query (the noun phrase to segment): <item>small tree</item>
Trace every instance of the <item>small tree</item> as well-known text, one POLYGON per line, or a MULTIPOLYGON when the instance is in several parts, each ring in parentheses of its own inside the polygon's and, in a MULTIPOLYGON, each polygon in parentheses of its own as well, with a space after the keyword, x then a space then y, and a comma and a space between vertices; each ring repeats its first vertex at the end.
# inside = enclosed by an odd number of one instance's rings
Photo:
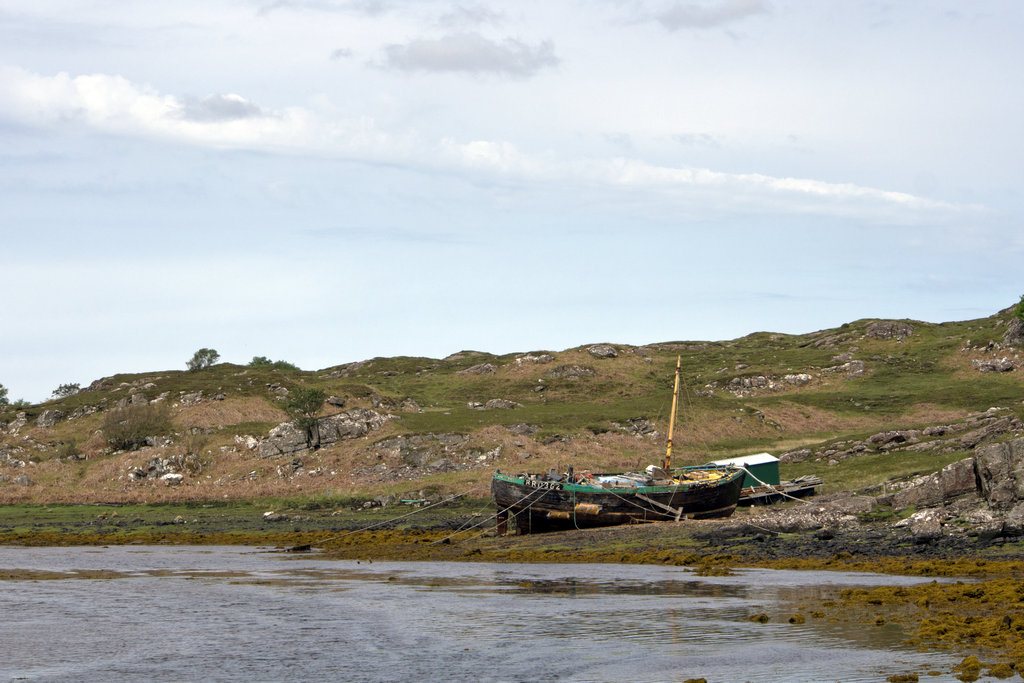
POLYGON ((301 371, 298 367, 293 364, 283 360, 273 361, 265 356, 254 356, 247 366, 257 368, 271 368, 280 370, 301 371))
POLYGON ((77 383, 70 383, 66 384, 62 384, 51 393, 54 398, 63 398, 77 394, 80 390, 80 385, 77 383))
POLYGON ((192 359, 187 362, 187 367, 190 372, 195 372, 212 366, 221 357, 216 350, 207 348, 201 348, 193 355, 192 359))
POLYGON ((297 428, 305 434, 308 448, 316 449, 320 448, 320 436, 317 417, 323 406, 326 396, 322 390, 307 388, 297 388, 290 393, 285 406, 285 410, 293 419, 297 428))
POLYGON ((1015 311, 1017 319, 1024 323, 1024 295, 1021 295, 1020 300, 1016 306, 1016 310, 1015 311))
POLYGON ((118 450, 137 450, 147 443, 147 437, 166 435, 174 431, 169 410, 166 405, 130 404, 123 407, 113 408, 105 413, 102 431, 109 445, 118 450))
POLYGON ((0 406, 8 405, 9 402, 7 397, 8 393, 8 389, 1 384, 0 385, 0 406))

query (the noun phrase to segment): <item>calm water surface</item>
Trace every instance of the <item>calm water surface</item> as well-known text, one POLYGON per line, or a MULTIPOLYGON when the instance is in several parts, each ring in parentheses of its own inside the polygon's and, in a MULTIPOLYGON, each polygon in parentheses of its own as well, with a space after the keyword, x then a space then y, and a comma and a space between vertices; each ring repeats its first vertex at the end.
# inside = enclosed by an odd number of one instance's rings
MULTIPOLYGON (((129 547, 99 548, 0 548, 0 601, 0 680, 61 681, 131 680, 302 681, 682 681, 695 676, 722 682, 884 681, 889 674, 951 669, 960 657, 903 648, 900 628, 830 623, 812 619, 798 626, 786 619, 823 592, 844 587, 917 582, 921 579, 847 573, 743 570, 730 577, 697 577, 685 568, 607 565, 364 562, 323 560, 315 554, 290 555, 233 547, 129 547), (757 625, 746 618, 763 611, 773 620, 757 625), (27 577, 25 570, 56 572, 44 579, 27 577)), ((956 681, 951 676, 921 677, 926 681, 956 681)))

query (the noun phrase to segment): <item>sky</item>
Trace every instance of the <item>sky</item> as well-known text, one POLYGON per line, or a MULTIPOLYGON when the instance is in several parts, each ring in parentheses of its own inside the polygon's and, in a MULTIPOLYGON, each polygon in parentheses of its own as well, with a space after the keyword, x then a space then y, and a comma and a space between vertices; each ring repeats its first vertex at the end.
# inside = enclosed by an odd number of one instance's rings
POLYGON ((197 348, 215 348, 223 360, 243 364, 260 355, 312 370, 378 356, 444 356, 463 349, 502 353, 565 349, 589 343, 643 344, 677 340, 725 340, 761 330, 804 334, 863 318, 908 318, 933 322, 983 318, 1017 302, 1024 290, 1024 200, 1024 2, 1008 1, 692 0, 463 2, 444 0, 4 0, 0 15, 0 378, 12 400, 44 401, 60 384, 89 382, 116 373, 182 369, 197 348))

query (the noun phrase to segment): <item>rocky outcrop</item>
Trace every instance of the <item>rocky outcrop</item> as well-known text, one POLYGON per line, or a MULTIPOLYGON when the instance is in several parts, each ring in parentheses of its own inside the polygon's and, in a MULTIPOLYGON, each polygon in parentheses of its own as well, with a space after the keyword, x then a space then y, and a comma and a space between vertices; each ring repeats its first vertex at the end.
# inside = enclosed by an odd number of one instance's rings
POLYGON ((5 432, 11 435, 17 435, 22 427, 28 424, 28 420, 25 412, 17 412, 15 418, 10 422, 5 425, 0 424, 0 432, 5 432))
POLYGON ((1009 510, 1024 501, 1024 439, 1016 439, 1011 441, 985 445, 976 450, 974 456, 975 469, 977 473, 979 489, 983 497, 992 508, 999 510, 1009 510))
POLYGON ((1006 357, 1003 357, 998 359, 972 360, 972 367, 980 372, 1012 372, 1016 367, 1014 361, 1006 357))
POLYGON ((877 321, 868 325, 865 330, 865 335, 869 337, 886 340, 891 339, 901 341, 914 334, 914 329, 911 324, 901 321, 877 321))
POLYGON ((36 423, 38 427, 45 428, 52 428, 66 416, 62 411, 54 409, 44 411, 37 419, 36 423))
POLYGON ((974 458, 967 458, 946 466, 939 472, 912 480, 907 487, 892 495, 891 502, 894 509, 901 510, 911 507, 920 508, 944 505, 962 496, 976 494, 977 486, 975 473, 974 458))
POLYGON ((445 458, 455 458, 468 448, 470 441, 468 436, 460 434, 448 433, 436 434, 430 433, 421 435, 398 436, 386 439, 376 444, 375 449, 382 457, 396 458, 406 465, 413 467, 424 467, 437 462, 445 458))
POLYGON ((477 402, 471 402, 467 403, 467 408, 475 410, 507 410, 522 407, 520 404, 510 400, 494 398, 489 400, 485 403, 477 402))
POLYGON ((593 368, 577 365, 563 365, 554 368, 546 373, 547 378, 561 378, 574 379, 582 377, 587 377, 594 376, 596 373, 593 368))
POLYGON ((940 453, 970 450, 1009 434, 1018 433, 1024 430, 1024 424, 1014 416, 1001 409, 991 409, 985 412, 971 416, 959 423, 931 426, 922 430, 890 430, 872 435, 864 440, 834 442, 815 450, 803 448, 783 453, 778 457, 783 464, 810 460, 826 460, 832 465, 851 457, 887 452, 909 451, 914 452, 926 451, 940 453))
POLYGON ((589 347, 587 350, 590 355, 596 358, 605 359, 615 358, 619 355, 613 346, 606 344, 597 344, 589 347))
MULTIPOLYGON (((379 429, 386 423, 390 416, 367 409, 358 408, 318 419, 317 424, 319 431, 321 448, 341 440, 359 438, 379 429)), ((308 446, 305 433, 297 428, 293 422, 286 422, 272 429, 266 438, 262 440, 257 448, 257 454, 263 458, 270 458, 289 455, 307 450, 308 446)))
POLYGON ((543 354, 527 354, 517 357, 515 361, 517 365, 530 364, 546 364, 551 362, 554 360, 554 356, 550 354, 545 353, 543 354))
POLYGON ((490 363, 484 363, 472 366, 463 370, 458 371, 454 374, 463 375, 490 375, 495 374, 498 367, 490 363))
POLYGON ((1007 346, 1020 346, 1024 345, 1024 320, 1014 317, 1009 323, 1003 338, 1003 344, 1007 346))

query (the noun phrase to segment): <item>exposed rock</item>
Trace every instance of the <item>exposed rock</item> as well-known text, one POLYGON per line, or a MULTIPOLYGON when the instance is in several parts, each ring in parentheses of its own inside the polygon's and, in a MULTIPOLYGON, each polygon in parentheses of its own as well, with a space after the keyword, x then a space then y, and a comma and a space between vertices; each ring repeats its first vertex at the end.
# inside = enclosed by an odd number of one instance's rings
POLYGON ((766 531, 778 533, 788 533, 814 531, 821 529, 835 529, 851 527, 859 524, 857 515, 870 512, 874 504, 874 499, 862 496, 844 496, 832 500, 824 499, 790 508, 767 510, 751 517, 750 524, 752 530, 766 531))
POLYGON ((553 355, 545 353, 546 354, 526 354, 515 359, 516 365, 521 365, 525 363, 534 364, 544 364, 552 362, 555 359, 553 355))
POLYGON ((28 422, 25 412, 17 412, 14 420, 6 425, 6 432, 11 435, 17 435, 21 428, 25 426, 28 422))
POLYGON ((11 480, 12 484, 23 486, 31 486, 32 482, 29 476, 25 474, 14 476, 11 480))
POLYGON ((942 537, 942 523, 945 519, 944 513, 937 510, 929 509, 916 512, 906 519, 895 524, 893 528, 909 528, 914 543, 930 543, 942 537))
POLYGON ((780 463, 791 463, 802 462, 813 457, 814 453, 811 449, 803 448, 784 453, 779 456, 780 463))
POLYGON ((596 374, 595 370, 587 366, 571 365, 563 365, 552 369, 545 374, 550 378, 566 378, 570 379, 593 376, 596 374))
POLYGON ((1006 512, 1002 519, 1002 524, 997 535, 1015 537, 1024 536, 1024 502, 1019 502, 1006 512))
POLYGON ((1010 372, 1014 370, 1016 366, 1013 360, 1004 357, 999 359, 977 360, 972 360, 972 366, 980 372, 1010 372))
POLYGON ((73 420, 98 412, 100 408, 98 406, 86 405, 75 409, 68 414, 66 418, 68 420, 73 420))
POLYGON ((844 374, 850 378, 860 377, 865 373, 866 366, 863 360, 853 360, 838 366, 827 367, 820 370, 824 374, 844 374))
POLYGON ((811 375, 807 373, 799 373, 795 374, 788 374, 783 377, 783 381, 791 385, 800 386, 807 384, 813 379, 811 375))
POLYGON ((346 404, 346 399, 341 397, 331 396, 327 398, 326 402, 330 405, 337 407, 344 407, 346 404))
POLYGON ((894 339, 901 341, 913 334, 914 330, 913 326, 908 323, 901 321, 877 321, 868 325, 865 330, 866 336, 881 339, 894 339))
POLYGON ((200 391, 189 393, 183 393, 180 395, 179 402, 182 406, 192 406, 197 405, 202 401, 203 393, 200 389, 200 391))
POLYGON ((182 484, 184 477, 181 473, 168 473, 161 476, 160 479, 166 486, 182 484))
POLYGON ((486 402, 483 407, 486 410, 491 410, 500 409, 505 410, 510 409, 514 409, 522 405, 510 400, 494 398, 496 399, 491 399, 486 402))
POLYGON ((522 423, 511 425, 508 428, 512 434, 520 436, 531 436, 539 430, 539 426, 522 423))
POLYGON ((250 435, 236 435, 234 438, 234 443, 239 446, 245 448, 246 450, 253 451, 257 449, 259 445, 259 440, 250 435))
POLYGON ((946 466, 939 472, 912 480, 910 485, 894 494, 892 501, 893 507, 898 510, 913 507, 921 508, 941 505, 949 502, 958 497, 976 493, 977 487, 974 466, 974 458, 967 458, 946 466))
POLYGON ((989 505, 996 509, 1008 510, 1024 500, 1024 439, 1016 439, 1011 441, 985 445, 976 449, 974 455, 974 465, 978 478, 978 484, 982 495, 989 505))
POLYGON ((490 363, 482 363, 456 372, 455 374, 462 375, 488 375, 495 374, 498 367, 490 363))
POLYGON ((448 455, 456 455, 466 451, 470 441, 468 436, 459 434, 432 434, 414 435, 392 437, 381 441, 375 447, 382 456, 399 457, 403 463, 412 467, 422 467, 443 458, 448 455))
MULTIPOLYGON (((320 446, 325 447, 340 440, 359 438, 382 427, 390 417, 368 409, 357 408, 331 416, 319 418, 317 422, 320 438, 320 446)), ((266 438, 261 441, 257 449, 258 455, 263 458, 277 457, 307 450, 306 434, 296 428, 293 422, 287 422, 279 425, 271 430, 266 438)))
POLYGON ((52 409, 44 411, 37 419, 36 423, 38 427, 45 428, 53 428, 58 422, 64 418, 64 414, 61 410, 52 409))
POLYGON ((1014 317, 1009 323, 1003 338, 1004 345, 1009 346, 1017 346, 1024 345, 1024 322, 1020 318, 1014 317))
POLYGON ((400 401, 396 399, 386 396, 374 395, 372 398, 372 407, 379 409, 392 411, 413 412, 424 412, 417 402, 408 397, 400 401))
POLYGON ((641 417, 635 417, 627 420, 625 425, 618 423, 612 423, 615 427, 631 434, 639 438, 646 436, 657 436, 656 425, 648 419, 641 417))
POLYGON ((607 344, 598 344, 588 347, 587 351, 594 357, 604 359, 613 358, 617 357, 618 354, 615 348, 607 344))

